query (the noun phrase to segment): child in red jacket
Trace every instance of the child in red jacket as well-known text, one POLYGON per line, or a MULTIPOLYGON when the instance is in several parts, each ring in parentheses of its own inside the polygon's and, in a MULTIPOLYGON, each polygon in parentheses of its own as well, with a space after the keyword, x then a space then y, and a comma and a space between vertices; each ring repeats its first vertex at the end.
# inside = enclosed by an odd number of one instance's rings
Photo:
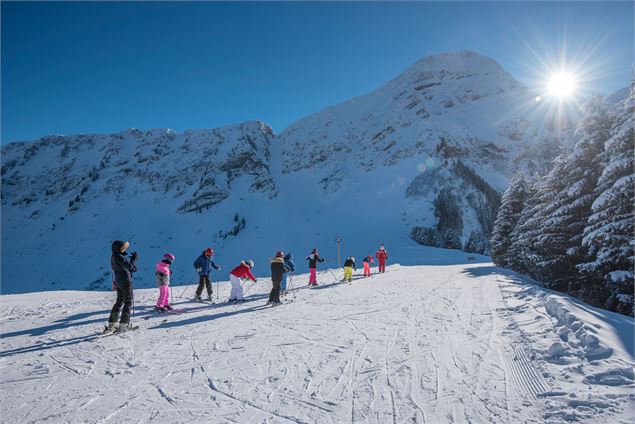
POLYGON ((240 265, 235 268, 230 272, 231 292, 229 299, 229 301, 243 301, 243 289, 241 283, 241 278, 249 279, 255 282, 258 280, 254 276, 251 271, 255 263, 251 260, 243 260, 240 265))

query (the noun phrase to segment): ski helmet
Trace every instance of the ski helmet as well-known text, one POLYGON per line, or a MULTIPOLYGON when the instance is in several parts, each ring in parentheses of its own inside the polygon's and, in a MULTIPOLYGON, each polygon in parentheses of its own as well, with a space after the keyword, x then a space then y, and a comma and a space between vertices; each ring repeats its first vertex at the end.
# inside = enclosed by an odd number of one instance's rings
POLYGON ((282 258, 284 257, 284 253, 282 251, 278 251, 276 254, 277 259, 278 258, 282 258))
POLYGON ((204 252, 205 256, 212 256, 214 254, 214 250, 211 248, 207 248, 204 252))
POLYGON ((253 268, 254 267, 254 263, 253 260, 247 260, 243 262, 250 268, 253 268))
POLYGON ((163 259, 166 259, 170 261, 171 262, 175 260, 175 256, 170 253, 166 253, 163 255, 163 259))

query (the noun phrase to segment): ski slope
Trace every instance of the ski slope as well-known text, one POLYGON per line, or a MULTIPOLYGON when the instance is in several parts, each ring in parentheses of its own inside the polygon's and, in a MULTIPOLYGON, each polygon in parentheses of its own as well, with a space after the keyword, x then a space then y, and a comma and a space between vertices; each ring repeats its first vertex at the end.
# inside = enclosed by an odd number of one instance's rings
MULTIPOLYGON (((201 304, 182 299, 175 303, 188 311, 180 315, 160 315, 150 311, 158 291, 153 289, 137 290, 134 321, 142 329, 122 335, 99 335, 115 296, 108 292, 62 291, 0 296, 1 363, 2 421, 14 423, 55 422, 116 423, 120 422, 293 423, 465 423, 549 422, 634 423, 633 319, 584 305, 568 297, 545 290, 512 273, 486 262, 464 264, 413 266, 391 265, 385 274, 334 285, 331 271, 319 272, 320 288, 307 289, 308 275, 295 276, 293 302, 274 308, 264 306, 271 281, 263 278, 246 294, 251 301, 241 304, 201 304)), ((220 300, 227 298, 229 284, 221 281, 220 300)), ((176 297, 184 288, 174 287, 176 297)))

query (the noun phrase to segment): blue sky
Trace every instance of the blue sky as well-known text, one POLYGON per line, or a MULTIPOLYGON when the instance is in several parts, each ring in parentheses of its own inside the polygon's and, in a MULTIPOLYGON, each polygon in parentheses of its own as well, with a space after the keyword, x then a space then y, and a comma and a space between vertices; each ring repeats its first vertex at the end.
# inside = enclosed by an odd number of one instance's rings
POLYGON ((180 131, 190 128, 209 128, 255 119, 264 120, 278 132, 299 118, 375 88, 394 77, 423 56, 433 53, 469 49, 493 58, 518 79, 530 86, 542 84, 548 69, 562 62, 584 74, 585 89, 606 94, 628 85, 631 77, 634 45, 632 2, 537 3, 533 2, 355 3, 39 3, 2 3, 2 143, 32 139, 48 134, 109 133, 131 127, 142 128, 168 127, 180 131))

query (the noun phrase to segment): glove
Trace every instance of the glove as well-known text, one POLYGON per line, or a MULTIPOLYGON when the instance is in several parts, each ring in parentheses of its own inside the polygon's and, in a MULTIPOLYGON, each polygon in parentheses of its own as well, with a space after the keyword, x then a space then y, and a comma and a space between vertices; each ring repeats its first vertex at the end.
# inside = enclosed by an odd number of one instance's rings
POLYGON ((134 261, 136 261, 138 257, 138 256, 137 252, 132 252, 131 256, 131 260, 134 261))
POLYGON ((197 267, 196 270, 197 272, 201 272, 202 270, 202 268, 201 267, 197 267))

